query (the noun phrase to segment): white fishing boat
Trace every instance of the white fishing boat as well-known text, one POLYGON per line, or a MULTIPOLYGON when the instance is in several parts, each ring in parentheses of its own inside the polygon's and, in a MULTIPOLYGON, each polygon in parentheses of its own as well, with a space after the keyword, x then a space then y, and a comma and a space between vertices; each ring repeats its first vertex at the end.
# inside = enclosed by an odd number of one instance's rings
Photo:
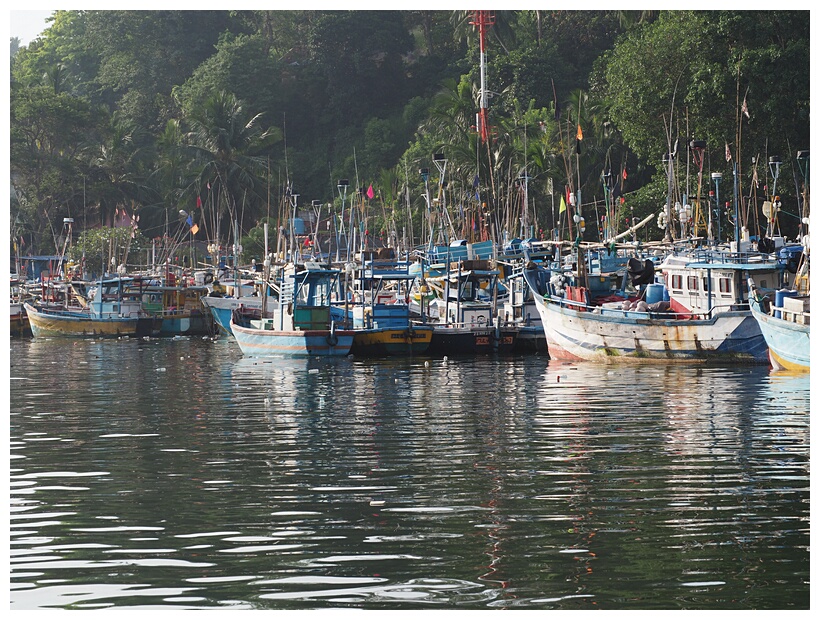
POLYGON ((766 343, 749 309, 746 279, 751 279, 760 290, 773 290, 778 286, 783 267, 774 257, 757 253, 720 252, 715 249, 668 254, 659 268, 662 277, 656 279, 651 261, 644 261, 645 269, 641 272, 633 269, 633 286, 620 294, 616 291, 606 296, 591 297, 585 274, 555 273, 536 265, 524 271, 527 282, 539 294, 534 297, 546 332, 550 358, 576 361, 585 360, 607 361, 633 359, 721 360, 734 362, 763 363, 767 361, 766 343))

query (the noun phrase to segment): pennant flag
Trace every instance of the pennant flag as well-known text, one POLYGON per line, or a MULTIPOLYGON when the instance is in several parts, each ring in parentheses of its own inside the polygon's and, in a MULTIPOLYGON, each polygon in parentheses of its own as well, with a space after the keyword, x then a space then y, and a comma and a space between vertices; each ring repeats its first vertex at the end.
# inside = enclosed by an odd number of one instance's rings
POLYGON ((583 140, 583 136, 582 129, 580 124, 578 124, 577 129, 577 140, 583 140))
POLYGON ((626 168, 624 168, 622 174, 623 181, 627 179, 627 172, 626 168))
POLYGON ((197 196, 196 201, 196 205, 198 208, 202 208, 202 202, 200 196, 197 196))
POLYGON ((746 119, 750 118, 746 99, 745 96, 741 107, 741 112, 748 118, 746 119))
POLYGON ((375 195, 374 190, 372 184, 370 184, 370 185, 366 193, 366 194, 369 199, 373 199, 374 195, 375 195))
POLYGON ((479 186, 479 178, 477 174, 474 178, 473 183, 473 188, 478 188, 479 186))
POLYGON ((192 227, 193 225, 192 215, 191 217, 190 214, 187 218, 186 222, 189 227, 192 227))
POLYGON ((725 146, 725 153, 726 161, 729 162, 732 158, 731 152, 729 148, 728 143, 726 143, 725 146))
POLYGON ((192 235, 194 235, 198 232, 199 228, 197 224, 194 224, 191 228, 190 232, 191 232, 192 235))
POLYGON ((752 183, 756 189, 759 187, 759 180, 758 175, 756 167, 753 172, 752 183))
POLYGON ((567 210, 567 206, 563 195, 562 194, 560 202, 559 215, 567 210))

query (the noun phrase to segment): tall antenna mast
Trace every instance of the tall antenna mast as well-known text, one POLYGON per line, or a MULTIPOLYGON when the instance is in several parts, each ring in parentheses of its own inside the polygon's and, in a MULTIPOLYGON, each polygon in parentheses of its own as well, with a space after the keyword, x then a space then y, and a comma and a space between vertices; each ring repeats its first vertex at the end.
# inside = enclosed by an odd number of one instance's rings
POLYGON ((487 98, 486 79, 485 56, 485 44, 487 29, 495 23, 494 11, 475 11, 474 21, 469 22, 478 28, 480 47, 480 109, 477 115, 477 130, 483 143, 489 142, 490 130, 487 117, 487 98))

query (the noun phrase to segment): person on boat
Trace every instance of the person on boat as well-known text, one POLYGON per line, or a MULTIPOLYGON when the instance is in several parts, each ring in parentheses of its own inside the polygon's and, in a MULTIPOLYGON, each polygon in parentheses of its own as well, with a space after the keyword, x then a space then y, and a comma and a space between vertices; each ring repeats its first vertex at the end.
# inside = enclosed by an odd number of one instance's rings
POLYGON ((216 297, 222 297, 226 294, 226 289, 224 285, 223 286, 218 279, 213 281, 212 290, 209 296, 216 297))

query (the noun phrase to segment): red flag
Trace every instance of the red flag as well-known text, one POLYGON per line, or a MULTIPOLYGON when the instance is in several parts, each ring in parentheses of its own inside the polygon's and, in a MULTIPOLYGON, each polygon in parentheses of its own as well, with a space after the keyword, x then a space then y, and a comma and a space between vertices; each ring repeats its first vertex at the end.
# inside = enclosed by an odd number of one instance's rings
POLYGON ((200 196, 197 196, 196 201, 196 205, 198 208, 202 208, 202 202, 200 196))
POLYGON ((624 168, 622 174, 623 181, 627 179, 627 172, 626 168, 624 168))
POLYGON ((370 184, 370 185, 366 193, 366 194, 369 199, 373 199, 374 195, 375 195, 374 190, 372 184, 370 184))

